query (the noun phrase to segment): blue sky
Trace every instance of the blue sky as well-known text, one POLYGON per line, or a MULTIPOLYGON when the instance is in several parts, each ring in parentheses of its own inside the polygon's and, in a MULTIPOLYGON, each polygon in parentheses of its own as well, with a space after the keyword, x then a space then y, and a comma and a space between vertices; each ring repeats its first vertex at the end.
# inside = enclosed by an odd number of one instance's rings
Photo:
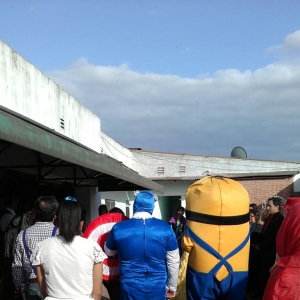
POLYGON ((271 45, 279 45, 286 35, 299 29, 300 1, 295 1, 152 1, 57 1, 0 0, 0 11, 1 23, 6 25, 0 28, 1 39, 43 71, 66 66, 80 57, 86 57, 92 64, 117 66, 128 62, 133 70, 163 74, 175 74, 186 77, 194 77, 200 74, 214 72, 219 69, 236 68, 242 70, 253 70, 272 61, 272 55, 264 51, 271 45))
POLYGON ((0 0, 0 39, 6 43, 26 59, 53 79, 73 96, 100 117, 103 131, 127 147, 140 147, 144 149, 161 151, 228 156, 233 146, 242 146, 248 151, 248 157, 298 161, 300 142, 296 139, 300 124, 298 115, 300 110, 300 1, 161 1, 73 1, 54 1, 0 0))

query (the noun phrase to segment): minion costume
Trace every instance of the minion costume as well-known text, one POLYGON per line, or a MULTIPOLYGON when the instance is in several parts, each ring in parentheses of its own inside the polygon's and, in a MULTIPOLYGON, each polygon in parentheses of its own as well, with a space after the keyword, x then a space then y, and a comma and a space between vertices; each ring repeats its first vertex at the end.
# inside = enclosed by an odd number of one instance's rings
POLYGON ((175 235, 168 223, 152 217, 155 199, 154 195, 148 191, 143 191, 138 193, 135 199, 133 209, 134 214, 132 219, 121 222, 114 225, 106 242, 104 248, 108 256, 114 256, 117 251, 120 262, 119 268, 120 274, 121 296, 121 300, 140 300, 145 299, 166 300, 166 292, 176 292, 177 287, 179 264, 179 254, 178 247, 175 235))
POLYGON ((182 243, 183 250, 189 252, 186 280, 186 291, 188 300, 213 300, 217 299, 228 300, 244 300, 248 278, 249 236, 249 197, 247 192, 241 184, 229 178, 217 177, 208 176, 194 183, 187 189, 186 196, 186 212, 187 222, 186 231, 182 243))

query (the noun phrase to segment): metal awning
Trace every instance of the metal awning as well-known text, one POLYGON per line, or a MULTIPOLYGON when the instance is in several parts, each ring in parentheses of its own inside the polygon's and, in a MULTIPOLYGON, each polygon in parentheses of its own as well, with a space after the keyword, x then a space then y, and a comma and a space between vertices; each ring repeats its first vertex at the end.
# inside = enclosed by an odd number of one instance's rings
POLYGON ((5 169, 13 169, 37 175, 39 181, 48 181, 62 183, 69 183, 76 187, 81 186, 98 186, 99 191, 127 191, 139 189, 147 189, 163 193, 163 186, 141 176, 133 170, 127 167, 120 162, 106 155, 98 153, 36 122, 0 106, 0 168, 5 169))

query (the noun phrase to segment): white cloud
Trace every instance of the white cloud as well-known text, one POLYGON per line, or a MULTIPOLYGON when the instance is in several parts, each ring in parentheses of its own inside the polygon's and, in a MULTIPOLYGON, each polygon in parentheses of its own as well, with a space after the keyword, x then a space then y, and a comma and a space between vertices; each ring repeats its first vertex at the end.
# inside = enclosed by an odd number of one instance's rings
POLYGON ((268 48, 267 51, 271 53, 274 53, 276 57, 282 60, 292 61, 291 62, 295 61, 299 62, 300 60, 300 30, 298 30, 286 36, 282 45, 273 46, 268 48))
MULTIPOLYGON (((241 71, 234 69, 220 70, 211 75, 200 75, 196 78, 184 78, 174 75, 164 75, 149 73, 140 73, 132 70, 128 64, 117 66, 98 66, 90 64, 87 59, 79 59, 66 69, 49 72, 49 76, 74 97, 100 117, 103 131, 127 147, 139 147, 150 150, 228 156, 234 146, 241 146, 246 149, 249 158, 258 158, 300 161, 298 134, 300 126, 300 64, 278 61, 254 71, 241 71)), ((297 48, 300 30, 286 37, 280 51, 297 48)))

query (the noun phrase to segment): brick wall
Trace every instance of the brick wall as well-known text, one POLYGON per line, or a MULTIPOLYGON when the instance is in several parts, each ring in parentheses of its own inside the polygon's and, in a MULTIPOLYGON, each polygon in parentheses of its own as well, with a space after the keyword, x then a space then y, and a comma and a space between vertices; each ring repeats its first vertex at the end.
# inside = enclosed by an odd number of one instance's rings
POLYGON ((270 177, 266 178, 234 178, 234 180, 238 181, 245 187, 249 194, 250 198, 250 203, 260 204, 264 201, 276 194, 282 197, 286 200, 286 199, 293 194, 293 177, 284 178, 280 177, 275 177, 271 178, 270 177))

